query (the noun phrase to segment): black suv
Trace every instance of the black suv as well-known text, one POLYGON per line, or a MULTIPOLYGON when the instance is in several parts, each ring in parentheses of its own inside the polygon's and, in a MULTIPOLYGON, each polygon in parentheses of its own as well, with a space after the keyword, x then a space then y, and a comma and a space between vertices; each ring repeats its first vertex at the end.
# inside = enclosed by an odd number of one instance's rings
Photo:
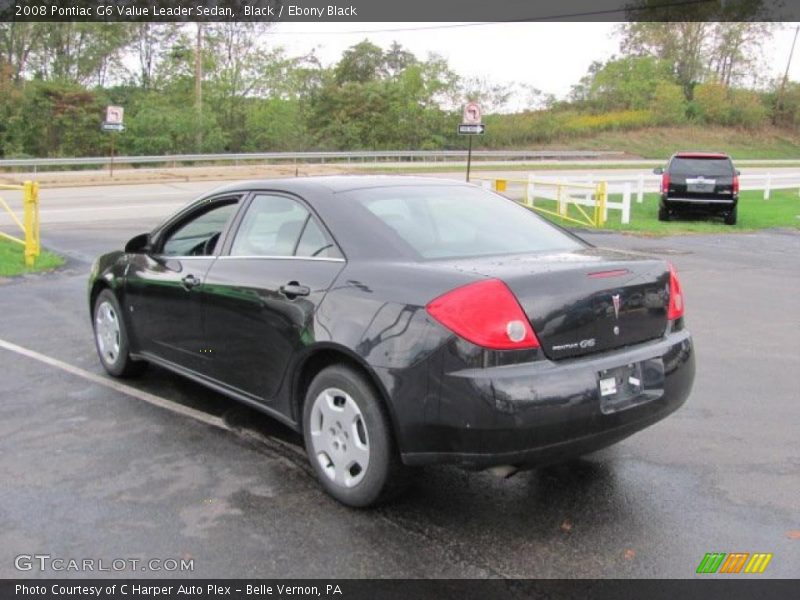
POLYGON ((655 168, 653 173, 662 175, 661 194, 658 217, 660 221, 668 221, 671 215, 686 213, 703 213, 723 216, 727 225, 735 225, 737 220, 737 209, 739 189, 739 172, 734 167, 731 159, 728 155, 719 153, 679 152, 671 157, 665 169, 655 168))

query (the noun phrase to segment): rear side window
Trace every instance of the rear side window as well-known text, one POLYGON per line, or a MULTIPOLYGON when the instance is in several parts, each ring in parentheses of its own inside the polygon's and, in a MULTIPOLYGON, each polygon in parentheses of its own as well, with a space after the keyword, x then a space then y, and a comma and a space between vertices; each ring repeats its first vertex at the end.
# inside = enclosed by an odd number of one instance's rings
POLYGON ((674 157, 670 163, 669 172, 675 175, 701 175, 709 177, 729 177, 733 175, 734 171, 732 163, 729 159, 723 158, 688 158, 674 157))
POLYGON ((295 256, 318 257, 341 257, 334 245, 315 221, 308 210, 300 203, 284 196, 262 194, 254 197, 239 227, 231 247, 230 256, 253 256, 276 257, 295 256))
POLYGON ((518 254, 573 250, 582 247, 577 241, 518 204, 478 188, 460 185, 456 186, 404 186, 355 190, 342 195, 355 202, 372 215, 375 231, 385 235, 396 235, 424 259, 452 258, 507 254, 518 254))

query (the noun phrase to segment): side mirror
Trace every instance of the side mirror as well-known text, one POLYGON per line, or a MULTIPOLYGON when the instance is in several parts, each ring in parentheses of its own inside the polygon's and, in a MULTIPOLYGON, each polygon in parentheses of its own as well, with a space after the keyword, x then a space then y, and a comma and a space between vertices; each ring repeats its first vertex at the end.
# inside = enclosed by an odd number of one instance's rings
POLYGON ((126 244, 124 248, 124 252, 134 254, 139 253, 143 253, 149 250, 150 238, 149 233, 143 233, 131 238, 126 244))
POLYGON ((658 175, 660 175, 664 173, 664 169, 660 167, 658 167, 653 169, 653 174, 658 175))
POLYGON ((736 175, 739 176, 741 175, 741 171, 737 169, 738 170, 735 170, 736 175))

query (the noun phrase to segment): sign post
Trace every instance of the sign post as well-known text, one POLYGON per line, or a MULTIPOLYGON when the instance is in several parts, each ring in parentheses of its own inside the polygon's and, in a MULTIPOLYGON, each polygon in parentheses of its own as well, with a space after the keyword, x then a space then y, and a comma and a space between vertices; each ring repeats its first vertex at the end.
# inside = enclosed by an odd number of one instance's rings
POLYGON ((113 172, 116 134, 124 130, 123 120, 124 116, 124 108, 117 106, 108 106, 106 110, 106 118, 101 127, 103 131, 107 131, 111 133, 110 163, 109 161, 110 178, 113 178, 113 172))
POLYGON ((468 151, 466 175, 466 182, 470 181, 471 160, 472 148, 472 136, 477 135, 484 135, 486 126, 482 124, 481 109, 479 105, 475 102, 469 102, 464 108, 462 122, 458 128, 459 135, 467 135, 469 140, 468 145, 468 151))

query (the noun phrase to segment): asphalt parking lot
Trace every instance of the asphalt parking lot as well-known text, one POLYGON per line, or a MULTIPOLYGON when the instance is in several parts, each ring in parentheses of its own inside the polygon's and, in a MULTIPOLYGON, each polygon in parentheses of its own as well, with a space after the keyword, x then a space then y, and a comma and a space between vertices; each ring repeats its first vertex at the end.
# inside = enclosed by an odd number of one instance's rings
MULTIPOLYGON (((105 204, 80 215, 66 199, 44 223, 43 243, 70 258, 60 272, 0 282, 0 577, 91 576, 99 573, 20 572, 13 566, 16 555, 44 553, 63 558, 193 558, 193 573, 126 572, 125 576, 258 577, 691 577, 706 552, 769 552, 775 555, 762 577, 800 577, 800 347, 800 234, 780 231, 733 235, 648 238, 595 233, 584 236, 595 244, 669 257, 679 271, 686 296, 687 321, 697 344, 697 379, 689 402, 671 417, 609 449, 566 465, 521 473, 509 479, 443 467, 421 470, 408 493, 390 505, 367 511, 351 511, 325 496, 314 480, 297 437, 267 417, 154 367, 141 378, 127 383, 134 389, 108 387, 93 346, 84 289, 91 259, 158 223, 162 215, 213 183, 108 189, 119 197, 118 211, 105 204), (165 399, 196 410, 183 415, 142 400, 165 399)), ((53 194, 80 202, 79 190, 53 194)), ((103 188, 93 188, 92 197, 102 197, 103 188)))

